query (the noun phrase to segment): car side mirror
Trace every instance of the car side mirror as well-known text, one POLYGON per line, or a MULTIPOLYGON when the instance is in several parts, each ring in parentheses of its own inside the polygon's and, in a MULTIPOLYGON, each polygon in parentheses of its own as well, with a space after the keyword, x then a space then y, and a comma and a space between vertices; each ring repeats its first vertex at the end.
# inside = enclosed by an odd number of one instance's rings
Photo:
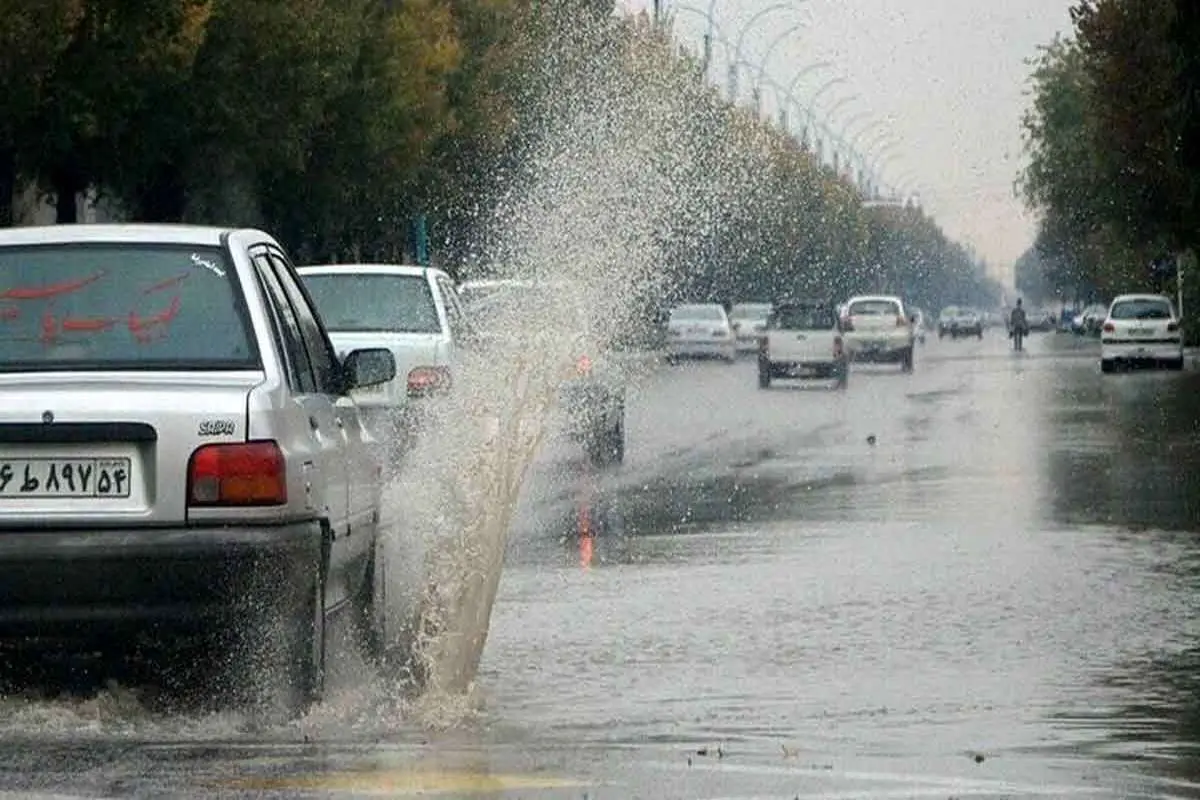
POLYGON ((343 361, 344 388, 347 392, 356 389, 371 387, 386 383, 394 379, 396 375, 396 364, 393 353, 388 348, 364 348, 351 351, 343 361))

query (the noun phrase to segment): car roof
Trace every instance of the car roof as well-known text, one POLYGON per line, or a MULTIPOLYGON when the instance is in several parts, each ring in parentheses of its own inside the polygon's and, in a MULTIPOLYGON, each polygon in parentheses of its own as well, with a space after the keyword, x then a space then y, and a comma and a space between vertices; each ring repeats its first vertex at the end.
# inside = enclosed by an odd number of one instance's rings
POLYGON ((176 224, 129 224, 87 223, 37 226, 21 226, 0 230, 0 246, 100 243, 182 244, 212 247, 220 247, 225 236, 237 233, 256 235, 266 239, 275 240, 269 234, 256 229, 176 224))
POLYGON ((849 305, 858 302, 891 302, 903 304, 901 298, 897 296, 887 295, 862 295, 860 296, 854 296, 849 299, 846 304, 849 305))
POLYGON ((1145 294, 1139 293, 1137 294, 1125 294, 1117 296, 1111 302, 1110 306, 1121 302, 1144 301, 1163 301, 1170 303, 1170 298, 1165 295, 1159 294, 1145 294))
POLYGON ((408 265, 380 264, 329 264, 327 265, 308 265, 297 267, 297 271, 303 275, 324 275, 347 274, 362 275, 367 274, 409 276, 419 277, 442 272, 436 268, 408 265))

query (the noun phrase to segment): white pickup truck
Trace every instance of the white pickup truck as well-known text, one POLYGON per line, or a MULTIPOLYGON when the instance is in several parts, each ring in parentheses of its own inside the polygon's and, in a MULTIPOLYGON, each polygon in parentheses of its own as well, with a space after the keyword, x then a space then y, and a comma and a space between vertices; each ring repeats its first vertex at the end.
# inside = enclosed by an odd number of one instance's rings
POLYGON ((812 378, 825 380, 834 379, 836 388, 843 389, 847 386, 849 370, 849 358, 844 346, 836 306, 827 302, 799 300, 776 304, 766 323, 765 331, 759 341, 758 364, 758 384, 761 389, 769 388, 773 380, 812 378))

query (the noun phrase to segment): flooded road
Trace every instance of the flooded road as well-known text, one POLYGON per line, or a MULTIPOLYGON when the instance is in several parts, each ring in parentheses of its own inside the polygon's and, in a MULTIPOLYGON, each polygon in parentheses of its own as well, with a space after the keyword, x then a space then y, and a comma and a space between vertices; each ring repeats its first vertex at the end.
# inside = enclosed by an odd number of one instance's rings
MULTIPOLYGON (((629 397, 627 462, 620 470, 590 475, 566 448, 547 453, 531 480, 513 538, 479 682, 486 706, 473 726, 446 733, 426 733, 402 723, 361 725, 361 707, 310 733, 225 733, 217 723, 175 724, 169 733, 104 708, 58 721, 38 706, 7 706, 0 727, 0 789, 79 796, 412 795, 533 798, 1200 797, 1200 373, 1100 376, 1092 343, 1056 335, 1036 336, 1019 355, 995 332, 978 342, 932 341, 919 352, 914 375, 879 366, 855 370, 845 394, 812 387, 756 389, 753 362, 683 365, 652 370, 629 397)), ((353 706, 349 690, 329 703, 353 706)))

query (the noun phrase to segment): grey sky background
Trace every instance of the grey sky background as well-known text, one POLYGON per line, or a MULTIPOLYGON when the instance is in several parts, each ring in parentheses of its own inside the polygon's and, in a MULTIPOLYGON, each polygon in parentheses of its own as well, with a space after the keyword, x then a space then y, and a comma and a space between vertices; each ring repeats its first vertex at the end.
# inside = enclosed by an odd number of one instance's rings
MULTIPOLYGON (((766 75, 786 87, 806 65, 826 60, 833 67, 811 72, 798 83, 797 99, 806 102, 826 81, 839 76, 845 80, 822 94, 816 112, 837 130, 852 118, 869 115, 861 124, 851 125, 850 136, 864 130, 860 143, 886 138, 885 130, 895 140, 881 169, 885 182, 903 181, 921 194, 923 205, 953 239, 973 247, 1002 279, 1011 280, 1012 263, 1031 244, 1037 226, 1015 193, 1014 183, 1025 162, 1020 120, 1028 104, 1028 58, 1058 33, 1070 30, 1069 0, 760 0, 716 0, 715 18, 722 34, 732 41, 743 28, 742 58, 758 65, 772 42, 798 22, 804 26, 778 42, 767 63, 766 75), (746 23, 769 6, 784 6, 763 16, 748 29, 746 23), (821 113, 846 98, 832 116, 821 113)), ((709 0, 666 0, 667 9, 674 9, 676 36, 699 52, 705 27, 704 15, 680 6, 707 11, 709 0)), ((712 77, 725 86, 727 63, 724 45, 714 43, 712 77)), ((777 114, 777 100, 770 87, 762 92, 763 111, 777 114)), ((744 103, 749 103, 753 74, 743 71, 740 83, 744 103)), ((625 11, 649 9, 651 0, 621 0, 625 11)))

